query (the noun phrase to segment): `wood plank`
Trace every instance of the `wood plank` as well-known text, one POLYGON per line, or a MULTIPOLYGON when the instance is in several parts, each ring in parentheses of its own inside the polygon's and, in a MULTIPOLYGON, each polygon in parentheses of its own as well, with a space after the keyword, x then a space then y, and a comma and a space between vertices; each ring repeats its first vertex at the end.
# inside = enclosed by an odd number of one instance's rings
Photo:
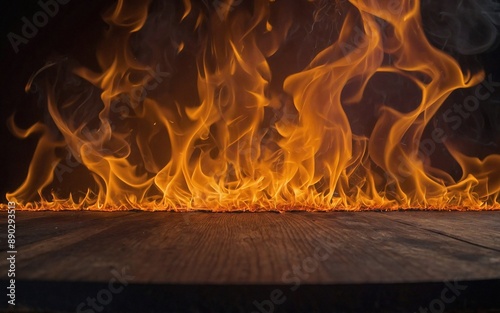
MULTIPOLYGON (((49 244, 54 241, 57 241, 60 236, 66 237, 76 232, 91 233, 98 230, 102 222, 108 219, 118 219, 125 215, 132 214, 129 212, 117 212, 112 215, 95 211, 91 214, 82 214, 82 212, 65 212, 62 214, 49 214, 40 212, 40 214, 36 212, 29 213, 25 212, 17 212, 16 217, 16 227, 23 227, 16 233, 17 241, 22 243, 23 247, 36 243, 40 243, 36 250, 43 251, 42 246, 49 244)), ((0 247, 0 252, 6 251, 7 247, 4 245, 0 247)), ((6 238, 6 234, 2 233, 0 238, 6 238)))
POLYGON ((385 213, 386 217, 403 224, 420 228, 424 230, 447 236, 473 244, 494 250, 500 251, 500 212, 434 212, 431 214, 422 214, 422 212, 393 212, 390 214, 385 213))
MULTIPOLYGON (((421 228, 403 224, 389 213, 364 212, 360 213, 337 212, 333 213, 238 213, 234 214, 142 212, 116 213, 76 212, 17 212, 17 214, 34 216, 17 222, 19 279, 59 281, 108 281, 111 269, 130 268, 137 283, 228 284, 254 284, 293 283, 298 280, 312 284, 417 282, 422 281, 441 281, 453 279, 492 279, 500 277, 500 252, 485 247, 495 247, 499 229, 491 225, 490 230, 482 223, 483 231, 490 234, 490 242, 486 236, 482 240, 483 247, 421 228), (317 254, 326 257, 322 262, 314 259, 317 254)), ((435 220, 438 213, 416 212, 408 216, 407 222, 422 219, 435 220)), ((489 220, 499 220, 500 214, 487 214, 489 220)), ((449 228, 456 227, 457 220, 451 219, 449 228)), ((6 266, 6 260, 2 259, 0 266, 6 266)), ((446 224, 445 217, 439 223, 446 224)))
MULTIPOLYGON (((109 283, 119 272, 126 276, 127 284, 104 308, 111 312, 315 312, 364 312, 373 311, 396 312, 414 312, 430 307, 457 278, 462 289, 453 302, 446 304, 446 311, 461 312, 493 311, 500 308, 497 292, 500 288, 500 253, 497 249, 499 214, 490 212, 447 214, 436 212, 343 212, 321 213, 229 213, 107 212, 22 212, 17 212, 17 250, 16 263, 17 305, 9 311, 76 312, 80 304, 109 289, 109 283), (286 302, 268 306, 272 292, 281 291, 286 302), (474 234, 480 227, 482 234, 474 234)), ((1 258, 0 267, 7 268, 6 258, 1 258)), ((0 311, 8 308, 5 302, 0 304, 0 311)), ((6 212, 0 212, 0 217, 5 221, 6 212)), ((4 232, 0 239, 7 238, 4 232)))
MULTIPOLYGON (((395 223, 390 218, 394 212, 381 213, 375 212, 360 212, 338 215, 326 214, 316 216, 317 223, 326 229, 330 228, 337 233, 332 237, 338 240, 339 247, 338 251, 339 255, 348 254, 344 258, 345 266, 331 266, 329 276, 337 277, 334 283, 367 282, 397 282, 440 281, 456 279, 479 279, 498 278, 500 274, 499 251, 488 249, 415 227, 409 227, 405 224, 395 223), (343 271, 350 271, 352 275, 342 276, 343 271), (336 226, 331 226, 332 218, 336 220, 336 226)), ((418 212, 422 218, 433 219, 433 215, 439 212, 418 212)), ((492 229, 492 235, 499 234, 497 230, 492 229)), ((500 214, 496 214, 495 218, 500 222, 500 214)), ((408 216, 408 220, 412 220, 412 216, 408 216)))

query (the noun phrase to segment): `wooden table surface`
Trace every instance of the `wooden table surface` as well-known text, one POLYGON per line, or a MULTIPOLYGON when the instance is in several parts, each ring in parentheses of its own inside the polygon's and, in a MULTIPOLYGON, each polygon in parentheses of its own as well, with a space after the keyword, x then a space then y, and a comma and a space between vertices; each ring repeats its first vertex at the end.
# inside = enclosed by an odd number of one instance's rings
MULTIPOLYGON (((16 279, 25 289, 34 294, 24 300, 27 307, 48 307, 38 289, 73 286, 88 287, 90 293, 100 284, 107 284, 117 271, 125 272, 131 286, 166 286, 182 288, 186 286, 212 286, 216 288, 235 286, 278 286, 295 291, 301 286, 317 286, 401 286, 427 286, 436 290, 437 296, 447 281, 460 281, 490 283, 497 287, 500 276, 500 212, 343 212, 321 213, 233 213, 111 212, 28 212, 17 211, 16 216, 16 279)), ((8 268, 7 258, 1 257, 0 268, 8 268)), ((5 243, 6 231, 0 233, 0 239, 5 243)), ((7 246, 3 243, 1 252, 6 256, 7 246)), ((7 213, 1 212, 0 216, 4 222, 7 213)), ((427 299, 424 291, 421 299, 427 299)))

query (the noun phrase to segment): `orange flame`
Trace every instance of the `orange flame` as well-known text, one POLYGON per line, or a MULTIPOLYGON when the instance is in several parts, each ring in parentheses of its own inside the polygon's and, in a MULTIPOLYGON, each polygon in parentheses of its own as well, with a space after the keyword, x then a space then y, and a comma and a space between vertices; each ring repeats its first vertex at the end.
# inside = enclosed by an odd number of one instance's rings
MULTIPOLYGON (((292 209, 339 210, 416 208, 425 209, 500 209, 497 197, 500 191, 500 155, 490 155, 483 159, 468 156, 448 142, 444 145, 463 171, 459 179, 431 164, 430 156, 419 151, 425 128, 453 90, 477 85, 485 74, 464 72, 454 58, 430 44, 423 31, 419 0, 351 0, 333 17, 341 27, 336 38, 316 54, 302 71, 287 75, 276 89, 281 73, 273 71, 273 59, 286 54, 288 37, 294 30, 292 15, 272 1, 253 1, 248 11, 240 1, 223 2, 211 15, 188 0, 183 1, 185 9, 174 24, 150 12, 148 2, 120 0, 103 18, 110 26, 97 50, 99 72, 83 66, 73 67, 71 72, 91 88, 68 95, 62 91, 66 73, 47 84, 48 110, 60 136, 40 122, 27 130, 17 129, 11 119, 11 127, 16 135, 23 138, 39 132, 41 137, 24 183, 6 197, 31 209, 121 209, 138 208, 148 210, 288 210, 292 209), (351 110, 369 110, 370 86, 392 77, 403 80, 418 100, 415 104, 387 97, 376 104, 377 121, 363 133, 352 131, 360 121, 352 118, 351 110), (50 199, 45 194, 64 164, 60 151, 64 146, 86 171, 82 174, 74 172, 64 178, 76 186, 85 175, 92 178, 83 195, 72 192, 67 198, 53 193, 50 199), (146 32, 155 23, 164 23, 163 33, 156 37, 146 32), (148 52, 138 58, 132 42, 139 39, 148 52), (185 41, 174 35, 180 26, 193 32, 185 41), (172 60, 183 64, 185 72, 174 78, 172 60), (196 50, 196 65, 186 62, 188 51, 196 50), (166 53, 155 47, 155 43, 170 47, 166 53)), ((313 19, 321 19, 321 10, 316 10, 313 19)))

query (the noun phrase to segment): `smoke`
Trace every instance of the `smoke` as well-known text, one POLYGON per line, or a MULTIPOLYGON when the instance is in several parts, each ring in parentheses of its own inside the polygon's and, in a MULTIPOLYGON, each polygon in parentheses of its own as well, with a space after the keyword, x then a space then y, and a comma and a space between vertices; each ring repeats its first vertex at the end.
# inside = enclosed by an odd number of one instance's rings
POLYGON ((422 3, 422 10, 423 24, 430 40, 440 48, 454 52, 463 55, 475 55, 493 50, 498 45, 498 28, 500 25, 500 4, 495 0, 478 0, 444 1, 424 0, 422 3))

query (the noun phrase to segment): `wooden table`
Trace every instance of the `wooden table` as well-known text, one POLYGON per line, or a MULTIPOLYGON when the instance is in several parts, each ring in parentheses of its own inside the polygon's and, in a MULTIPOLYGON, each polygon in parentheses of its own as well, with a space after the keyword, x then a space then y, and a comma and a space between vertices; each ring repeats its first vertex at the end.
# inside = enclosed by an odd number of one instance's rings
MULTIPOLYGON (((86 303, 88 297, 102 300, 98 306, 104 312, 160 312, 164 311, 235 312, 292 312, 296 311, 363 312, 373 311, 418 312, 419 308, 440 312, 441 308, 463 312, 500 307, 500 212, 416 212, 254 213, 92 212, 18 212, 16 216, 17 251, 16 260, 16 310, 40 310, 74 312, 81 303, 80 312, 98 312, 86 303)), ((8 265, 6 257, 1 257, 0 264, 4 272, 8 265)), ((6 231, 4 226, 0 238, 5 243, 6 231)), ((7 257, 7 246, 2 244, 2 254, 7 257)), ((5 227, 6 213, 1 212, 1 218, 5 227)), ((7 284, 5 272, 1 282, 7 284)))

